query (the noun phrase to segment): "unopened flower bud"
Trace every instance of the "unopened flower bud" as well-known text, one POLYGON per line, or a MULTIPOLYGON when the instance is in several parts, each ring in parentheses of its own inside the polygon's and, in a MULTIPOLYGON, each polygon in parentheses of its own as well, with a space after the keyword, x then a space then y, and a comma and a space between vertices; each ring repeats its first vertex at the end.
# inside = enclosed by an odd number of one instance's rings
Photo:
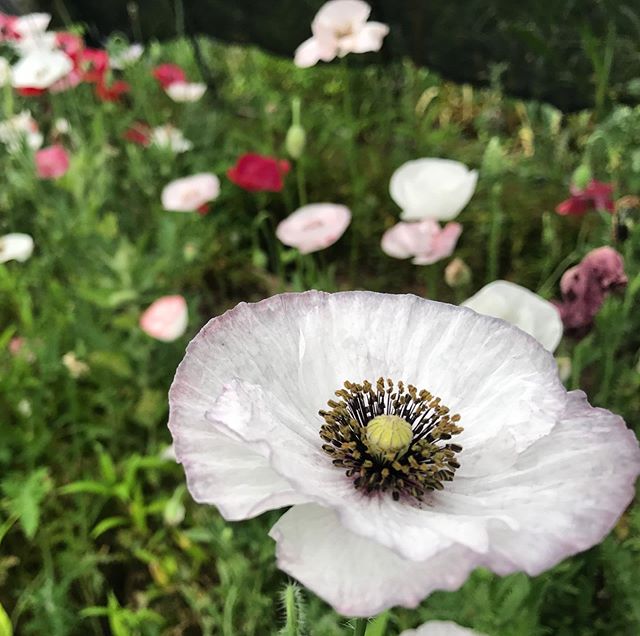
POLYGON ((304 129, 298 124, 293 124, 288 130, 285 141, 285 147, 287 152, 292 158, 297 160, 302 156, 306 143, 306 134, 304 129))
POLYGON ((444 273, 444 278, 447 285, 452 288, 457 288, 467 286, 471 281, 471 270, 463 260, 459 258, 454 258, 446 267, 444 273))
POLYGON ((592 174, 590 169, 588 165, 583 164, 577 167, 573 173, 571 180, 572 184, 579 190, 584 190, 592 179, 592 174))

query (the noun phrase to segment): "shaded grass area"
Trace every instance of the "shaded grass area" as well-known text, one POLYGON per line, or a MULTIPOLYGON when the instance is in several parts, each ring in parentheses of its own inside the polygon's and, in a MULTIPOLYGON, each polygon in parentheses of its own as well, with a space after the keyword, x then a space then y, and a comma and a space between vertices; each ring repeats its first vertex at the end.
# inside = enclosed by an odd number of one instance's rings
MULTIPOLYGON (((161 456, 168 443, 166 393, 187 341, 211 317, 242 301, 256 300, 280 291, 312 287, 409 292, 457 303, 488 281, 488 244, 493 214, 500 211, 497 275, 556 297, 560 274, 592 248, 610 242, 609 219, 593 215, 582 220, 558 217, 552 209, 566 194, 570 174, 587 152, 599 178, 616 180, 620 195, 637 190, 640 168, 627 159, 639 147, 640 113, 619 109, 598 128, 589 112, 566 116, 550 106, 506 99, 498 86, 481 91, 442 82, 436 75, 403 62, 390 68, 350 69, 335 65, 305 71, 255 51, 202 42, 216 85, 200 104, 171 104, 149 75, 152 63, 176 60, 198 76, 189 44, 153 46, 147 59, 127 72, 133 89, 129 105, 98 104, 87 86, 52 98, 18 103, 5 94, 5 112, 29 106, 45 131, 57 116, 71 121, 72 170, 57 183, 37 181, 27 156, 1 154, 0 233, 19 230, 34 235, 37 249, 28 263, 0 266, 0 600, 20 634, 271 634, 283 620, 279 594, 287 578, 275 569, 273 543, 265 535, 279 513, 229 525, 213 509, 193 504, 185 489, 182 469, 161 456), (452 290, 442 281, 443 262, 424 269, 386 257, 379 248, 380 234, 397 220, 399 212, 387 194, 390 174, 404 161, 422 156, 452 157, 482 170, 477 193, 458 219, 465 228, 456 253, 468 263, 474 276, 469 288, 452 290), (298 206, 297 179, 304 169, 308 200, 344 203, 353 211, 353 223, 341 241, 321 254, 300 259, 274 239, 274 225, 298 206), (230 184, 223 173, 246 150, 283 156, 292 96, 300 97, 308 145, 281 195, 249 195, 230 184), (170 179, 202 171, 214 171, 223 181, 222 193, 207 216, 163 212, 159 192, 170 179), (191 315, 187 337, 168 345, 148 339, 136 326, 141 310, 161 294, 184 293, 191 315), (121 133, 137 119, 156 126, 172 121, 196 146, 183 156, 126 143, 121 133), (60 360, 69 351, 89 366, 89 372, 74 378, 60 360), (6 345, 16 335, 24 337, 33 356, 10 357, 6 345)), ((533 579, 520 574, 501 579, 479 570, 458 593, 435 593, 416 611, 394 610, 388 622, 391 635, 430 618, 452 619, 497 636, 635 635, 640 631, 640 510, 635 506, 602 545, 533 579)), ((559 353, 573 359, 572 386, 586 389, 594 403, 619 412, 639 431, 640 376, 638 372, 640 237, 637 230, 621 249, 631 283, 624 298, 609 299, 592 334, 579 344, 564 342, 559 353)), ((345 621, 307 594, 307 627, 312 635, 342 634, 345 621)))

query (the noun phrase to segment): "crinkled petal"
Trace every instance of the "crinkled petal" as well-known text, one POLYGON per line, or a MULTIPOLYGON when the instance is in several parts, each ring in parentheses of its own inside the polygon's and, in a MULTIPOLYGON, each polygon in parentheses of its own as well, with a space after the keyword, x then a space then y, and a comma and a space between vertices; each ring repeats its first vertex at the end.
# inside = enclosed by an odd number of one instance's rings
POLYGON ((347 530, 341 523, 333 511, 313 504, 292 507, 272 528, 270 535, 277 543, 276 552, 278 567, 299 581, 331 605, 339 614, 361 617, 371 616, 397 605, 413 609, 434 590, 457 590, 463 583, 479 560, 463 548, 456 547, 444 552, 425 563, 406 560, 375 542, 361 537, 347 530))
POLYGON ((315 65, 320 61, 328 62, 335 58, 337 54, 337 48, 329 43, 324 43, 315 37, 311 37, 298 46, 294 55, 294 61, 295 65, 301 68, 307 68, 315 65))
POLYGON ((356 32, 353 35, 340 39, 339 44, 342 54, 351 53, 362 53, 379 51, 382 46, 384 37, 389 33, 389 27, 383 23, 375 22, 367 22, 356 32))

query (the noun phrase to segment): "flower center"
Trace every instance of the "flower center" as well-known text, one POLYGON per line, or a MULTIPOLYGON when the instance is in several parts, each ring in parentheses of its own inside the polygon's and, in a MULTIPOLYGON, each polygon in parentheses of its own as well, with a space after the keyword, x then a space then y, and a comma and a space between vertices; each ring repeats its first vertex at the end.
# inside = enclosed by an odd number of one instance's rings
POLYGON ((381 378, 374 384, 366 380, 359 384, 348 381, 334 394, 340 399, 328 401, 329 410, 319 411, 325 422, 320 429, 320 436, 324 442, 322 448, 332 459, 334 465, 345 470, 347 477, 352 478, 354 487, 366 494, 390 492, 394 500, 411 499, 422 501, 427 492, 442 489, 444 482, 451 481, 459 464, 455 457, 463 447, 448 441, 463 430, 458 424, 460 416, 456 414, 451 415, 449 408, 442 404, 440 399, 425 390, 418 391, 413 385, 406 385, 400 380, 396 386, 392 380, 381 378))

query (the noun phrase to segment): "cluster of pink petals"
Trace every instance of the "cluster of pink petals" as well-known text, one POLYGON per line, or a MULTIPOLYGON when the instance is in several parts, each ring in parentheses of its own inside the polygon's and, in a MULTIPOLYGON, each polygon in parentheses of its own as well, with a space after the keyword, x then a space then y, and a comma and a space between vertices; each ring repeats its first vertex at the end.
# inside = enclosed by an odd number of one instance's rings
POLYGON ((40 149, 35 154, 35 161, 37 174, 40 179, 56 179, 61 177, 68 171, 69 165, 69 158, 68 154, 63 146, 59 144, 54 145, 40 149))
POLYGON ((565 329, 565 333, 578 337, 584 336, 592 327, 594 319, 608 294, 625 287, 628 281, 624 271, 624 264, 621 255, 613 248, 606 246, 591 251, 579 264, 566 271, 562 277, 560 284, 562 300, 557 303, 565 329))
POLYGON ((426 219, 418 222, 399 222, 384 233, 381 243, 382 250, 389 256, 400 259, 413 258, 412 263, 418 265, 429 265, 448 257, 452 254, 462 231, 462 227, 459 223, 451 222, 442 227, 434 219, 426 219))
POLYGON ((614 212, 613 191, 613 185, 595 180, 591 180, 587 186, 583 189, 578 188, 573 184, 570 190, 571 194, 570 198, 557 205, 556 212, 561 215, 581 216, 590 211, 595 210, 601 210, 609 212, 614 212))
POLYGON ((389 26, 378 22, 367 22, 372 8, 362 0, 330 0, 321 7, 312 22, 311 27, 313 35, 296 49, 294 59, 296 65, 303 68, 310 67, 321 61, 328 62, 338 57, 342 57, 350 53, 361 53, 377 51, 381 48, 383 39, 389 33, 389 26))
POLYGON ((176 340, 185 333, 188 323, 188 310, 186 301, 182 295, 172 295, 159 298, 146 309, 140 318, 139 323, 141 329, 150 336, 160 341, 169 342, 176 340))
POLYGON ((316 203, 301 207, 280 223, 277 228, 276 233, 279 240, 286 245, 297 248, 301 253, 306 254, 327 248, 335 243, 343 234, 351 222, 351 211, 343 205, 328 203, 316 203))

